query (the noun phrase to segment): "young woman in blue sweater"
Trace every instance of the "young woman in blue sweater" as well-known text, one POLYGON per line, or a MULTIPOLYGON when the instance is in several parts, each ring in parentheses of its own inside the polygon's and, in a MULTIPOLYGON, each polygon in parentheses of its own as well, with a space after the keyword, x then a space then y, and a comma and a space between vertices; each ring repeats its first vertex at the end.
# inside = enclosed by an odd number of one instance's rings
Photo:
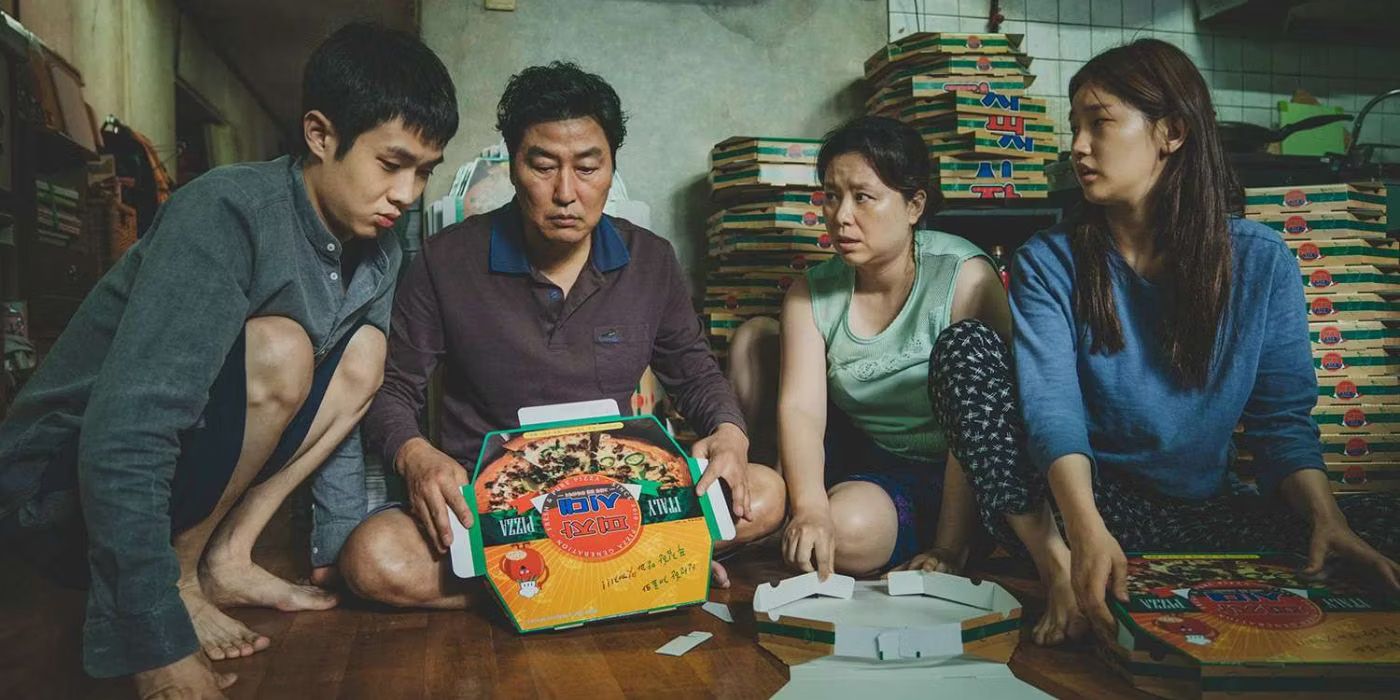
POLYGON ((1052 644, 1082 634, 1091 622, 1111 626, 1106 594, 1126 602, 1126 551, 1293 551, 1308 556, 1304 574, 1322 575, 1329 560, 1344 564, 1391 591, 1400 592, 1400 499, 1387 493, 1333 497, 1311 414, 1318 395, 1299 267, 1278 234, 1263 225, 1229 216, 1231 201, 1240 192, 1222 152, 1208 88, 1188 57, 1169 43, 1148 39, 1106 51, 1088 62, 1070 81, 1073 161, 1086 203, 1063 225, 1034 236, 1015 256, 1011 294, 1014 363, 991 329, 971 327, 966 336, 987 358, 981 367, 935 377, 953 452, 959 456, 986 526, 1004 545, 1027 550, 1049 586, 1048 611, 1035 631, 1036 642, 1052 644), (1256 465, 1257 494, 1240 486, 1228 466, 1232 432, 1238 424, 1256 465), (982 401, 999 395, 1009 400, 987 403, 984 415, 957 409, 960 401, 982 401), (1052 500, 1064 523, 1063 539, 1050 506, 1052 500), (970 450, 965 446, 992 444, 1001 448, 970 450))

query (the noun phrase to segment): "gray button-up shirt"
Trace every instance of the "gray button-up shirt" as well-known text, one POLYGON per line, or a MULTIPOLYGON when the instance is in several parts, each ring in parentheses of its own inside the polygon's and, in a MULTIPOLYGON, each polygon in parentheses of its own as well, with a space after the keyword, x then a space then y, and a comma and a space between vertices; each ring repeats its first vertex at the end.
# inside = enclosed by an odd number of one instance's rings
MULTIPOLYGON (((285 157, 271 162, 220 167, 185 185, 163 206, 146 234, 93 289, 0 426, 0 518, 17 516, 21 528, 44 528, 77 515, 71 504, 79 501, 88 533, 91 581, 84 635, 85 668, 96 677, 124 675, 168 664, 199 649, 188 614, 177 592, 178 564, 171 545, 170 486, 180 448, 179 434, 200 420, 212 384, 249 317, 286 316, 305 328, 319 360, 362 319, 387 332, 392 293, 401 254, 395 237, 385 234, 363 255, 347 286, 341 279, 342 244, 327 230, 308 198, 299 162, 285 157), (41 483, 77 483, 77 494, 61 491, 38 498, 41 483)), ((329 564, 366 508, 359 434, 355 430, 318 474, 313 489, 316 508, 313 563, 329 564)))

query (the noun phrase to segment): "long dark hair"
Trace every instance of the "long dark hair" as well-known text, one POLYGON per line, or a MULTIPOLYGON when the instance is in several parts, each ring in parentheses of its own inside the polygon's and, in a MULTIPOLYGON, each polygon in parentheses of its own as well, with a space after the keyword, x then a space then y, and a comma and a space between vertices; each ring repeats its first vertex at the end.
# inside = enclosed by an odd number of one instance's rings
MULTIPOLYGON (((1241 192, 1220 144, 1209 90, 1190 58, 1174 45, 1155 39, 1141 39, 1099 54, 1083 66, 1069 82, 1070 98, 1086 87, 1108 92, 1144 114, 1153 124, 1165 119, 1183 126, 1185 137, 1181 146, 1169 156, 1149 196, 1156 252, 1164 258, 1161 330, 1166 357, 1179 382, 1186 387, 1203 388, 1209 375, 1221 322, 1230 297, 1232 258, 1228 213, 1241 192)), ((1085 201, 1075 217, 1071 242, 1076 268, 1074 301, 1076 316, 1083 320, 1091 341, 1091 352, 1116 353, 1124 348, 1123 332, 1113 298, 1108 256, 1113 245, 1102 207, 1085 201)))

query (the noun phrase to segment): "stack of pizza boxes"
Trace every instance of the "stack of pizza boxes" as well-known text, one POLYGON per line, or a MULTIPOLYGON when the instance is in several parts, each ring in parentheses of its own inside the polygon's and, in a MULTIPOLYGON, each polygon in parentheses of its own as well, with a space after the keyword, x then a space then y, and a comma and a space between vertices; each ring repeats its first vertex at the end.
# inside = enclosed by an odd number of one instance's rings
POLYGON ((703 308, 713 348, 718 355, 725 356, 729 340, 741 323, 756 316, 778 317, 786 288, 809 268, 834 254, 822 212, 823 196, 815 166, 821 141, 813 139, 737 136, 722 141, 712 148, 710 179, 717 210, 708 220, 707 233, 709 266, 703 308))
POLYGON ((916 33, 886 46, 865 62, 865 76, 875 92, 867 106, 870 113, 897 118, 916 127, 924 139, 934 164, 935 184, 945 200, 996 200, 1048 197, 1049 190, 1045 172, 1046 162, 1057 157, 1057 140, 1045 100, 1024 96, 1035 77, 1028 72, 1031 60, 1020 48, 1021 34, 916 33))
POLYGON ((1246 216, 1278 231, 1297 258, 1308 305, 1309 330, 1319 387, 1318 403, 1312 415, 1321 433, 1328 474, 1338 492, 1400 488, 1400 351, 1400 246, 1387 236, 1386 191, 1379 182, 1246 189, 1246 216))

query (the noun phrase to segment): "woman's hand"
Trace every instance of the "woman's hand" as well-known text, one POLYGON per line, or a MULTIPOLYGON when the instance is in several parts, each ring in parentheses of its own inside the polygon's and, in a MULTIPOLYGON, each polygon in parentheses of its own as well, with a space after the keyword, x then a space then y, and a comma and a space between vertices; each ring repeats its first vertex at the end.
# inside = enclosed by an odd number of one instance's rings
POLYGON ((1111 591, 1116 599, 1124 603, 1128 602, 1127 585, 1127 561, 1121 546, 1100 521, 1086 527, 1081 533, 1071 532, 1068 543, 1071 550, 1071 582, 1079 608, 1102 631, 1111 633, 1114 627, 1114 620, 1106 602, 1106 592, 1111 591))
POLYGON ((783 555, 786 563, 805 572, 818 571, 820 579, 824 581, 834 571, 835 531, 828 507, 815 507, 797 511, 784 531, 783 540, 783 555))
POLYGON ((1309 576, 1321 577, 1328 557, 1334 557, 1345 562, 1365 573, 1375 575, 1381 584, 1393 593, 1400 593, 1400 565, 1385 556, 1368 544, 1350 528, 1342 517, 1329 517, 1315 520, 1310 543, 1308 564, 1302 573, 1309 576))
POLYGON ((957 552, 947 548, 935 546, 915 556, 908 561, 893 568, 892 571, 913 571, 936 572, 954 574, 961 574, 967 557, 967 551, 957 552))

